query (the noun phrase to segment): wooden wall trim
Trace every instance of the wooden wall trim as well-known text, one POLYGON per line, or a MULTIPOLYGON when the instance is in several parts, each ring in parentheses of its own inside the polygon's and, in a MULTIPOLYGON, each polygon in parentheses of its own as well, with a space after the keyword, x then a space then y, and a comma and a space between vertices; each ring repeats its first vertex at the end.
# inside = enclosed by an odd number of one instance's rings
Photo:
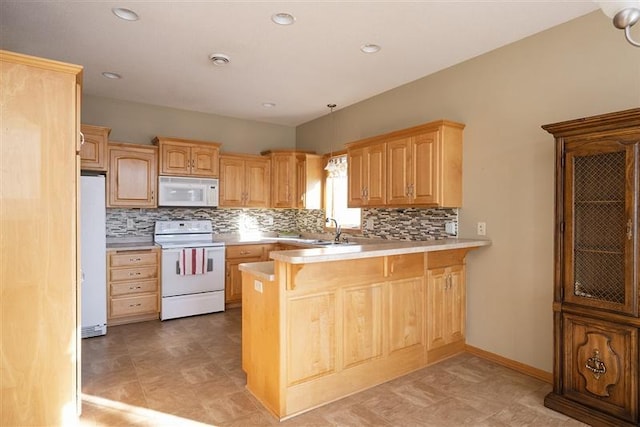
POLYGON ((524 374, 535 378, 550 384, 553 382, 553 374, 551 373, 504 357, 467 344, 465 347, 465 351, 481 358, 492 361, 498 364, 524 374))

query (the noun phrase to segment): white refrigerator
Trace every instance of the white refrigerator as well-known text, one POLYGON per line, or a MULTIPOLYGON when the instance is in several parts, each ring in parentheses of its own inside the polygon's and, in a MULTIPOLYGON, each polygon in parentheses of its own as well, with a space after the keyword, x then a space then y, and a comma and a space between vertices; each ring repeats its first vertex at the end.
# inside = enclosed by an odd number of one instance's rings
POLYGON ((106 184, 104 176, 81 176, 80 230, 81 236, 81 333, 82 339, 106 334, 107 330, 106 319, 107 306, 106 273, 106 213, 105 198, 106 184))

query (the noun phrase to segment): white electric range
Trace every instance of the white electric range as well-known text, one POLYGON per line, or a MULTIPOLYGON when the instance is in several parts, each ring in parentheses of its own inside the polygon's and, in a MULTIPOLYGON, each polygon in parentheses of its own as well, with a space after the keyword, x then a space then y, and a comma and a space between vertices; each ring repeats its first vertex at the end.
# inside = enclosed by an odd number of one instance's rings
POLYGON ((164 320, 225 310, 225 249, 224 242, 214 242, 211 221, 205 220, 197 221, 157 221, 155 225, 154 242, 162 247, 161 273, 162 303, 160 320, 164 320))

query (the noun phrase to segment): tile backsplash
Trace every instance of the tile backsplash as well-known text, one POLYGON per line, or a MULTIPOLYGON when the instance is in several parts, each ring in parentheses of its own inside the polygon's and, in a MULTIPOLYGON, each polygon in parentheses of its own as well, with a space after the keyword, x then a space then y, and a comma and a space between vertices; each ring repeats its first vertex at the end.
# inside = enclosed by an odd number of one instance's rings
MULTIPOLYGON (((325 216, 323 210, 271 209, 191 208, 126 209, 108 208, 107 213, 106 232, 108 238, 129 237, 147 237, 152 240, 155 222, 159 220, 212 220, 214 233, 272 232, 297 231, 308 233, 324 233, 325 216)), ((445 222, 458 222, 458 209, 381 208, 368 208, 362 210, 363 229, 360 233, 345 232, 345 234, 356 237, 366 237, 399 240, 432 240, 453 237, 445 232, 445 222), (372 225, 370 230, 366 226, 369 221, 372 225)))

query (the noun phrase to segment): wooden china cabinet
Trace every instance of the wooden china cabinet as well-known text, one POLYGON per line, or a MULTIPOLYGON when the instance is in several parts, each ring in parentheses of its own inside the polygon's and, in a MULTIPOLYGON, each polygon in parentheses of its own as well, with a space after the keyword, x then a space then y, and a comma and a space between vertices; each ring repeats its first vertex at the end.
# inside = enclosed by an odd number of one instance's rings
POLYGON ((554 389, 545 399, 546 406, 592 425, 639 425, 638 360, 638 333, 640 326, 639 310, 638 249, 639 196, 640 108, 542 126, 556 139, 556 183, 554 303, 554 389))

